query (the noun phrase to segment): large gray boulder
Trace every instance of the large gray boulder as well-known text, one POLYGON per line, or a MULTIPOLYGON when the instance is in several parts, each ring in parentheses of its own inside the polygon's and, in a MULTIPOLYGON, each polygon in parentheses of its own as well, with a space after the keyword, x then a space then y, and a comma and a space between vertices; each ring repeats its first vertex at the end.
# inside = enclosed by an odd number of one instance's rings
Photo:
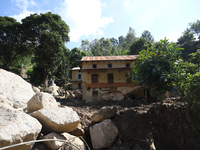
POLYGON ((77 113, 70 108, 65 106, 66 107, 46 107, 32 113, 29 114, 39 120, 43 127, 42 131, 43 133, 58 132, 58 133, 74 131, 72 130, 76 129, 76 128, 80 121, 80 119, 77 113))
POLYGON ((107 119, 89 128, 89 130, 91 138, 93 149, 101 149, 106 147, 110 147, 115 140, 119 132, 117 128, 110 119, 107 119))
MULTIPOLYGON (((38 120, 25 113, 21 111, 19 111, 6 104, 0 103, 0 148, 11 145, 15 144, 29 141, 36 140, 38 135, 40 132, 42 128, 42 127, 38 120)), ((33 143, 29 145, 24 145, 16 147, 14 147, 8 150, 17 150, 21 149, 26 150, 30 150, 32 147, 34 143, 33 143)))
POLYGON ((0 69, 0 94, 5 96, 9 102, 10 101, 12 103, 14 108, 25 108, 27 103, 35 93, 34 92, 32 89, 32 88, 31 84, 30 84, 24 80, 19 76, 15 74, 2 69, 0 69))
POLYGON ((38 92, 40 93, 37 93, 28 101, 27 106, 28 113, 30 113, 34 111, 36 111, 45 107, 57 107, 58 105, 57 101, 55 99, 51 94, 43 92, 38 92))

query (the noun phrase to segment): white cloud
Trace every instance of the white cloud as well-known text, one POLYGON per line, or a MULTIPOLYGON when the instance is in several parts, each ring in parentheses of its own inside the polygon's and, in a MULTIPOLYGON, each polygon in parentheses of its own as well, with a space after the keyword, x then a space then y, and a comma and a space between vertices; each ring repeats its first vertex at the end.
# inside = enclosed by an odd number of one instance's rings
POLYGON ((30 15, 31 14, 36 13, 33 11, 29 11, 28 8, 32 7, 30 6, 34 6, 38 5, 32 0, 28 1, 29 0, 17 0, 12 2, 16 2, 16 4, 19 8, 19 10, 23 13, 19 13, 21 14, 10 16, 16 19, 17 21, 21 22, 22 19, 30 15))
POLYGON ((104 27, 109 24, 109 23, 114 21, 112 17, 103 17, 102 14, 102 3, 98 0, 73 0, 65 0, 61 7, 59 11, 59 13, 68 25, 69 25, 70 29, 70 41, 77 42, 81 36, 85 35, 86 36, 93 34, 96 35, 103 35, 103 31, 100 28, 104 27))

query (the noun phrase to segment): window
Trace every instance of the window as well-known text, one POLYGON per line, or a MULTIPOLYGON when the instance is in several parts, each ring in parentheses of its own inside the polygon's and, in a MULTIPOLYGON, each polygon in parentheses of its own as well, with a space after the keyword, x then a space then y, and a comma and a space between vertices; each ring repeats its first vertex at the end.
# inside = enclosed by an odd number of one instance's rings
POLYGON ((126 67, 130 67, 130 63, 126 63, 126 67))
POLYGON ((78 79, 81 79, 81 74, 78 74, 78 79))
POLYGON ((91 79, 92 77, 92 83, 98 83, 98 74, 92 74, 91 77, 92 75, 91 79))
POLYGON ((82 72, 80 70, 77 72, 82 72))
POLYGON ((78 88, 81 89, 82 87, 81 88, 81 83, 78 83, 78 88))
POLYGON ((108 82, 109 84, 113 84, 114 80, 113 79, 113 73, 109 73, 111 74, 108 74, 108 82))
POLYGON ((97 68, 97 64, 93 64, 93 68, 97 68))
POLYGON ((112 68, 112 64, 108 64, 108 68, 112 68))

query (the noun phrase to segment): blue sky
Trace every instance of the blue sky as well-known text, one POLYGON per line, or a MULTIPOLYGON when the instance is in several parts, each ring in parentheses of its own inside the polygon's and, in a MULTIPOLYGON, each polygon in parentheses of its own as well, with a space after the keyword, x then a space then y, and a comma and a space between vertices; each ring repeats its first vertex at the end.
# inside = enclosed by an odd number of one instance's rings
POLYGON ((70 29, 70 42, 66 43, 67 48, 71 49, 75 47, 81 47, 81 40, 87 40, 91 41, 96 38, 100 39, 101 37, 108 38, 117 38, 122 35, 126 37, 129 27, 135 28, 136 36, 140 37, 142 32, 146 30, 150 31, 156 41, 158 41, 165 37, 171 41, 175 41, 181 36, 183 31, 188 27, 190 23, 200 19, 200 10, 199 8, 200 4, 200 0, 0 0, 0 16, 9 16, 14 18, 19 21, 29 15, 33 13, 45 13, 49 11, 53 13, 59 14, 65 22, 69 25, 70 29))

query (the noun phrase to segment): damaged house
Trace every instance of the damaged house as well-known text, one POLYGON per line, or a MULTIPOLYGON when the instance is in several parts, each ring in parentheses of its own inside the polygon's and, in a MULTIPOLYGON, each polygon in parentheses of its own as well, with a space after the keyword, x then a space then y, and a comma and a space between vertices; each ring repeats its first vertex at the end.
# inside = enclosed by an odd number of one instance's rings
POLYGON ((75 67, 71 69, 72 75, 72 80, 69 82, 72 83, 72 88, 73 90, 78 89, 82 89, 82 76, 81 72, 80 67, 75 67))
POLYGON ((121 100, 125 97, 131 93, 134 93, 134 98, 142 98, 146 96, 147 94, 145 89, 144 91, 144 87, 140 86, 134 86, 134 85, 128 77, 128 73, 132 71, 131 68, 131 63, 132 65, 133 61, 136 61, 137 56, 135 55, 127 55, 125 56, 100 56, 88 57, 84 57, 79 61, 78 62, 80 67, 82 80, 83 98, 87 102, 97 101, 102 99, 107 100, 111 99, 114 100, 121 100))

